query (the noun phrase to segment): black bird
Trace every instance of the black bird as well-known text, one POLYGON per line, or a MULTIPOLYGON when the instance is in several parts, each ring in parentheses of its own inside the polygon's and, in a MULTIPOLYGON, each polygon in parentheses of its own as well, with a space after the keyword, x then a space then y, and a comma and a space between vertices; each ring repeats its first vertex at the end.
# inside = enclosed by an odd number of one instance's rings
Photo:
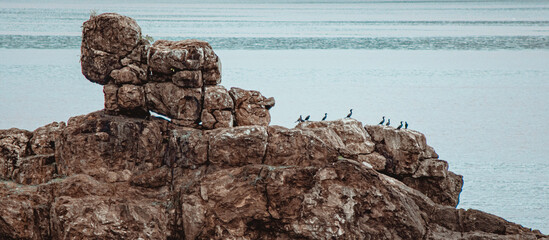
POLYGON ((297 120, 296 122, 302 122, 305 120, 302 119, 302 115, 300 115, 300 116, 297 120))
POLYGON ((305 121, 309 121, 310 117, 310 115, 309 115, 303 120, 305 121))
POLYGON ((322 118, 321 122, 322 121, 326 120, 327 116, 327 113, 324 114, 326 115, 322 118))
POLYGON ((384 125, 389 126, 390 126, 390 120, 389 118, 386 124, 384 125))
POLYGON ((400 124, 397 128, 397 130, 401 129, 403 125, 403 121, 400 121, 400 124))
POLYGON ((350 113, 346 116, 346 118, 350 118, 352 114, 352 109, 350 109, 350 113))
POLYGON ((409 128, 408 127, 408 123, 406 121, 405 123, 405 129, 409 128))
POLYGON ((379 122, 379 125, 383 125, 383 124, 385 121, 385 115, 384 117, 383 115, 382 120, 383 121, 379 122))

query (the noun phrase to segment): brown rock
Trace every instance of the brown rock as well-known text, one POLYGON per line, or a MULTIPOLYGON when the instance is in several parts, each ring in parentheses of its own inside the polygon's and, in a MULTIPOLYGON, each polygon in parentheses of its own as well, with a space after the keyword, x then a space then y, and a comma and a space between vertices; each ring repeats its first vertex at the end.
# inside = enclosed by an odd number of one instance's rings
POLYGON ((181 87, 192 88, 200 88, 203 86, 202 73, 201 71, 177 71, 172 77, 172 82, 176 85, 181 87))
POLYGON ((135 21, 131 18, 114 13, 105 13, 100 15, 92 17, 83 24, 81 55, 82 72, 90 81, 105 85, 109 81, 108 77, 112 70, 121 68, 119 61, 126 55, 127 55, 140 44, 141 30, 135 21))
POLYGON ((386 158, 384 157, 380 154, 376 152, 373 152, 373 153, 365 155, 358 155, 358 157, 357 161, 369 164, 374 169, 377 171, 384 171, 386 167, 386 158))
POLYGON ((208 137, 202 133, 203 131, 191 128, 173 126, 168 137, 169 139, 169 146, 167 158, 168 162, 166 163, 168 166, 188 168, 195 168, 206 163, 208 159, 207 157, 208 151, 208 137))
POLYGON ((448 171, 448 166, 447 162, 436 159, 438 157, 433 148, 426 144, 425 136, 417 131, 409 130, 397 130, 391 127, 377 125, 373 126, 366 126, 366 130, 371 134, 372 138, 376 144, 376 151, 382 154, 386 159, 386 166, 381 172, 388 174, 402 181, 409 186, 420 191, 431 198, 434 201, 440 204, 455 206, 459 203, 459 195, 461 191, 463 183, 462 176, 448 171))
POLYGON ((207 63, 212 57, 213 51, 208 43, 203 41, 195 40, 189 39, 191 40, 174 41, 162 40, 155 41, 150 48, 149 53, 148 64, 152 71, 163 74, 171 74, 180 70, 197 70, 204 69, 207 63))
POLYGON ((147 105, 150 110, 168 117, 172 119, 183 120, 192 123, 198 123, 202 108, 202 89, 198 88, 181 88, 170 82, 165 82, 163 83, 147 83, 145 86, 145 92, 147 96, 147 105))
POLYGON ((210 163, 217 165, 241 166, 248 164, 261 164, 265 156, 265 152, 267 147, 267 128, 260 126, 242 126, 244 127, 223 128, 207 131, 209 142, 208 158, 210 163))
POLYGON ((38 192, 36 187, 16 184, 12 182, 0 181, 0 235, 2 239, 51 239, 51 233, 49 225, 49 220, 50 203, 48 198, 38 192))
POLYGON ((14 175, 14 172, 22 159, 30 155, 31 151, 29 147, 29 142, 32 137, 32 133, 26 130, 13 128, 6 130, 0 130, 0 178, 5 179, 13 179, 14 175))
POLYGON ((337 149, 325 143, 320 139, 308 131, 304 131, 299 129, 289 129, 278 126, 268 126, 269 139, 264 164, 275 166, 323 166, 336 160, 338 155, 337 149))
MULTIPOLYGON (((462 190, 463 182, 463 176, 462 176, 446 170, 441 171, 437 171, 439 175, 444 175, 443 177, 435 175, 428 175, 420 177, 414 176, 405 176, 401 178, 402 182, 411 187, 420 191, 432 199, 435 203, 456 207, 459 202, 459 196, 462 190)), ((438 162, 446 162, 441 160, 435 160, 438 162)))
POLYGON ((204 108, 201 115, 202 125, 205 129, 209 129, 225 127, 232 127, 234 120, 232 113, 232 109, 234 109, 234 105, 233 101, 228 92, 223 86, 209 86, 205 88, 204 103, 204 108))
POLYGON ((110 75, 111 78, 114 79, 114 82, 119 85, 126 84, 130 84, 139 85, 146 81, 147 80, 146 71, 143 69, 135 65, 129 65, 120 69, 116 69, 111 72, 110 75))
POLYGON ((118 89, 117 94, 117 105, 120 107, 119 112, 125 115, 130 116, 134 116, 139 117, 148 116, 149 113, 145 104, 145 93, 143 87, 129 84, 124 84, 118 89))
MULTIPOLYGON (((324 140, 332 136, 327 136, 321 132, 327 131, 324 129, 330 129, 337 134, 335 137, 339 138, 344 145, 340 147, 339 143, 333 147, 337 147, 341 151, 343 147, 345 152, 351 155, 370 154, 374 149, 374 144, 371 140, 370 135, 365 130, 361 122, 354 119, 341 119, 334 121, 312 121, 303 122, 298 124, 297 128, 304 129, 321 129, 325 131, 314 131, 314 133, 321 133, 317 136, 324 140)), ((325 140, 329 142, 333 142, 333 140, 325 140)))
POLYGON ((56 155, 57 167, 59 174, 67 176, 83 173, 100 178, 106 177, 107 169, 111 171, 121 171, 126 169, 133 171, 144 168, 156 168, 162 165, 165 148, 163 141, 163 133, 167 125, 166 121, 158 120, 149 121, 140 119, 106 115, 102 112, 95 112, 90 114, 71 118, 64 129, 56 146, 56 155))
POLYGON ((104 105, 106 111, 110 114, 117 115, 120 109, 119 105, 118 104, 118 86, 117 86, 113 84, 106 84, 108 85, 104 85, 103 90, 105 102, 104 105))
POLYGON ((410 130, 397 130, 391 127, 379 125, 369 125, 365 128, 371 136, 376 145, 376 151, 385 156, 388 160, 387 169, 386 169, 389 174, 402 175, 411 175, 416 172, 420 164, 420 160, 431 158, 439 158, 432 147, 428 146, 424 135, 416 131, 410 130))
POLYGON ((232 112, 229 110, 214 110, 213 113, 214 118, 215 116, 216 122, 214 125, 214 128, 226 128, 233 127, 234 120, 232 112))
POLYGON ((234 108, 234 104, 233 100, 226 89, 222 86, 209 86, 205 88, 204 103, 204 109, 209 111, 216 110, 230 110, 234 108))
POLYGON ((51 239, 62 239, 68 236, 77 239, 99 238, 104 239, 165 239, 169 236, 168 227, 166 189, 154 191, 132 188, 126 183, 109 184, 97 181, 93 178, 85 175, 77 175, 65 179, 58 183, 54 191, 57 196, 51 206, 51 239))
POLYGON ((250 91, 237 88, 232 88, 228 91, 233 100, 235 105, 235 116, 236 126, 257 125, 267 126, 270 122, 270 115, 268 110, 274 105, 274 98, 270 98, 268 99, 262 95, 257 91, 250 90, 250 91))
POLYGON ((59 136, 61 132, 67 125, 63 122, 54 122, 47 125, 40 127, 33 131, 33 135, 30 141, 31 147, 33 154, 38 155, 53 155, 55 152, 55 141, 59 136))
POLYGON ((209 70, 203 70, 202 75, 203 81, 204 79, 204 84, 209 85, 217 85, 221 83, 221 65, 219 62, 218 68, 209 70))

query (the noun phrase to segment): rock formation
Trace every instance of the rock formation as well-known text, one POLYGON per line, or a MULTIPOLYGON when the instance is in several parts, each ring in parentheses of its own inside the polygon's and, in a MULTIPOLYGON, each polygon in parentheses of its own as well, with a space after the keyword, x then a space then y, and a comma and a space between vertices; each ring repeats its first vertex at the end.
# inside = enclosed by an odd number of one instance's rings
POLYGON ((220 62, 207 43, 193 40, 175 42, 157 41, 151 46, 141 38, 139 26, 130 18, 114 14, 101 14, 84 23, 82 66, 84 75, 92 81, 105 85, 105 110, 70 118, 67 123, 51 123, 32 132, 18 129, 0 130, 0 239, 449 239, 547 239, 548 236, 481 211, 456 209, 463 178, 447 170, 448 166, 426 142, 425 136, 419 132, 383 126, 366 126, 354 119, 301 123, 293 129, 269 125, 269 109, 275 102, 257 92, 233 88, 228 91, 220 85, 220 62), (149 110, 165 115, 172 120, 149 116, 149 110))
POLYGON ((81 62, 83 75, 92 82, 104 85, 105 109, 109 114, 137 117, 147 117, 150 111, 171 118, 172 122, 182 126, 209 129, 225 127, 253 125, 268 125, 270 121, 269 109, 275 104, 274 98, 266 98, 258 92, 234 88, 228 91, 221 85, 221 61, 208 43, 200 40, 189 40, 175 41, 159 40, 151 44, 142 37, 141 29, 133 19, 113 13, 104 13, 83 23, 81 54, 81 62))

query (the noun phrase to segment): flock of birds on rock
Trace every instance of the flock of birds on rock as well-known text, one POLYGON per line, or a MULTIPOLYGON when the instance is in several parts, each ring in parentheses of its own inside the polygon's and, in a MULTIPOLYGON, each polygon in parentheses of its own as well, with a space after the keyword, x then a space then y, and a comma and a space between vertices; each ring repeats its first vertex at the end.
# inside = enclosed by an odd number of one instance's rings
MULTIPOLYGON (((387 122, 385 122, 386 120, 384 115, 378 125, 381 125, 390 126, 391 122, 390 119, 387 119, 387 122)), ((395 129, 398 130, 402 129, 403 126, 405 128, 403 129, 408 129, 408 125, 407 121, 400 121, 400 125, 395 129)), ((303 120, 302 115, 300 115, 300 117, 295 121, 298 122, 304 122, 309 121, 310 117, 310 115, 306 116, 303 120)), ((351 118, 353 109, 350 109, 350 111, 348 115, 344 118, 351 118)), ((326 120, 327 116, 327 113, 325 113, 324 117, 320 120, 322 121, 326 120)))

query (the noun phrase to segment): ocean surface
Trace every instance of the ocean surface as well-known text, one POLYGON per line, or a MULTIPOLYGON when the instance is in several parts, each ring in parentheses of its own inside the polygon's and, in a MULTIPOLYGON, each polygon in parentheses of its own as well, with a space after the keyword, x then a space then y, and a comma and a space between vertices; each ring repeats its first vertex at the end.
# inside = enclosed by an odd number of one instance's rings
POLYGON ((376 124, 385 115, 395 125, 400 121, 407 121, 411 128, 424 133, 441 158, 449 162, 450 170, 465 176, 459 207, 479 209, 549 234, 549 1, 368 1, 322 2, 277 1, 273 3, 258 1, 209 2, 165 1, 158 3, 143 1, 85 1, 0 1, 0 129, 15 127, 32 130, 53 121, 67 121, 69 117, 103 109, 103 95, 101 86, 88 81, 82 76, 79 61, 82 22, 89 18, 90 13, 118 12, 136 19, 144 34, 160 39, 178 40, 196 38, 209 41, 223 63, 223 86, 260 90, 264 95, 276 97, 276 105, 271 111, 273 125, 292 127, 299 115, 311 115, 311 120, 320 120, 326 111, 329 119, 343 118, 352 107, 353 117, 367 124, 376 124))

